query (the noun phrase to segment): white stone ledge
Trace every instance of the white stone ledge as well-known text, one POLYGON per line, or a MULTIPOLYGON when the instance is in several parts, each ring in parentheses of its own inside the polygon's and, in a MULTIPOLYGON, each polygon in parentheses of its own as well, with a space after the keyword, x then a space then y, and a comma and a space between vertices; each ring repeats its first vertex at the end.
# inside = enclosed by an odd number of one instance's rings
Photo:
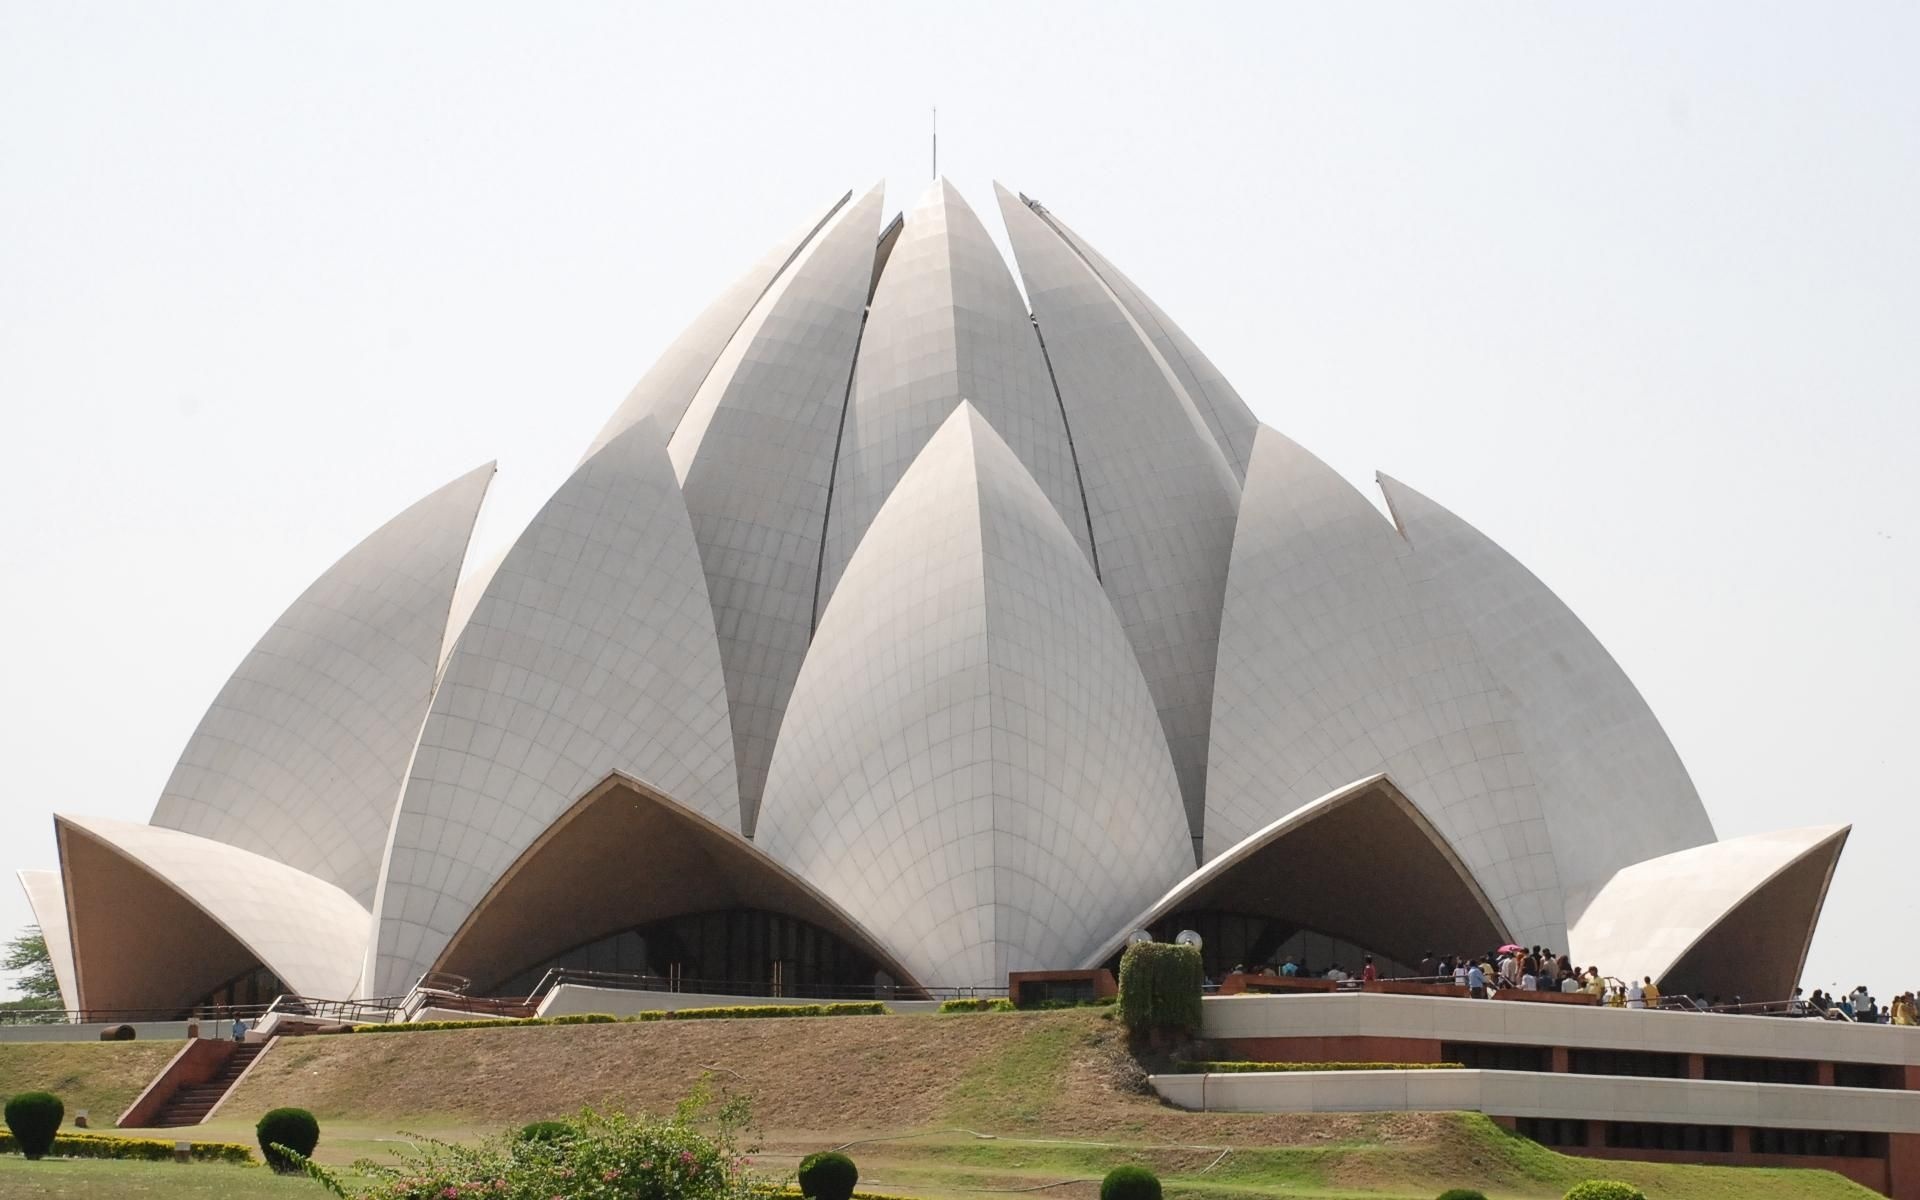
POLYGON ((1920 1092, 1775 1084, 1523 1072, 1444 1070, 1357 1071, 1153 1075, 1149 1080, 1162 1097, 1179 1107, 1201 1111, 1257 1112, 1475 1111, 1501 1116, 1672 1123, 1892 1133, 1920 1133, 1920 1092))
POLYGON ((1371 993, 1211 997, 1203 1002, 1204 1035, 1211 1039, 1361 1036, 1420 1038, 1455 1041, 1843 1062, 1899 1066, 1920 1064, 1920 1028, 1857 1025, 1809 1019, 1689 1013, 1371 993))

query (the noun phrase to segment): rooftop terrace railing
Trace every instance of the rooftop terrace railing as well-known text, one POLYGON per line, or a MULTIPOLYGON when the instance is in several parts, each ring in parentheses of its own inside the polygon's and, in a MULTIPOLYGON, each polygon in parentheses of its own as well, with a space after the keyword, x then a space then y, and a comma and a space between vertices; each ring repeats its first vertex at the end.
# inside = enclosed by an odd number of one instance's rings
POLYGON ((210 1005, 187 1009, 176 1008, 0 1009, 0 1025, 61 1024, 126 1024, 189 1021, 224 1023, 239 1018, 252 1022, 269 1009, 269 1004, 244 1005, 210 1005))
POLYGON ((523 1002, 537 1005, 554 988, 564 984, 653 992, 710 994, 773 999, 841 1000, 937 1000, 983 997, 994 998, 1007 996, 1006 986, 955 985, 920 988, 896 985, 803 983, 692 978, 651 973, 606 972, 574 968, 550 968, 523 1002))

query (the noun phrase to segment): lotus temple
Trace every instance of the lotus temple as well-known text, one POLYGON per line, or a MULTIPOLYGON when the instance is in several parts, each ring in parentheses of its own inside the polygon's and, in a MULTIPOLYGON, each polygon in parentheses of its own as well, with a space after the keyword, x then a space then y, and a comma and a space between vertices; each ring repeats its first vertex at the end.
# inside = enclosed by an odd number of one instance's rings
POLYGON ((613 413, 572 473, 498 558, 468 553, 493 465, 454 478, 367 536, 290 603, 215 696, 143 823, 58 814, 58 869, 21 871, 70 1010, 171 1015, 289 995, 338 1000, 404 995, 427 978, 459 977, 475 996, 521 996, 556 967, 719 993, 825 997, 925 995, 1006 985, 1010 973, 1108 966, 1131 936, 1199 932, 1210 972, 1286 958, 1408 975, 1420 958, 1518 941, 1678 992, 1784 998, 1795 984, 1848 828, 1835 825, 1719 840, 1685 767, 1636 688, 1573 612, 1520 563, 1437 501, 1383 474, 1379 504, 1252 411, 1185 331, 1045 204, 999 191, 1011 265, 955 188, 941 180, 890 220, 879 187, 813 212, 698 314, 613 413))

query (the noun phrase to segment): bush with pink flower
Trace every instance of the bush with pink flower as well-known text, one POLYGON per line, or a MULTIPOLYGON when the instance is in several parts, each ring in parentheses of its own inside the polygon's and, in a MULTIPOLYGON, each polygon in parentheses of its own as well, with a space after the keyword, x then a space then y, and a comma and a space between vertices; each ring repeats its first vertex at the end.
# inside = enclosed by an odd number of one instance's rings
POLYGON ((543 1136, 527 1137, 519 1130, 470 1147, 425 1139, 396 1163, 356 1162, 354 1172, 370 1181, 355 1191, 326 1169, 306 1162, 307 1172, 345 1200, 758 1200, 775 1181, 754 1178, 747 1169, 747 1151, 740 1143, 749 1113, 744 1099, 714 1105, 704 1082, 666 1119, 587 1110, 557 1123, 564 1131, 543 1122, 543 1136))

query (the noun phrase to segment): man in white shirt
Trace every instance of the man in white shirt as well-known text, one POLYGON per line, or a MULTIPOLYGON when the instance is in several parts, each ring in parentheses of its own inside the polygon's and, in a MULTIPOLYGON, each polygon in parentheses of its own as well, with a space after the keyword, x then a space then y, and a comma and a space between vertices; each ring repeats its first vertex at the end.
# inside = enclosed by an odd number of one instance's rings
POLYGON ((1570 973, 1561 981, 1560 988, 1561 993, 1577 993, 1583 990, 1581 982, 1576 973, 1570 973))
POLYGON ((1631 981, 1628 985, 1626 991, 1626 1007, 1630 1009, 1645 1009, 1645 994, 1643 986, 1640 981, 1631 981))

